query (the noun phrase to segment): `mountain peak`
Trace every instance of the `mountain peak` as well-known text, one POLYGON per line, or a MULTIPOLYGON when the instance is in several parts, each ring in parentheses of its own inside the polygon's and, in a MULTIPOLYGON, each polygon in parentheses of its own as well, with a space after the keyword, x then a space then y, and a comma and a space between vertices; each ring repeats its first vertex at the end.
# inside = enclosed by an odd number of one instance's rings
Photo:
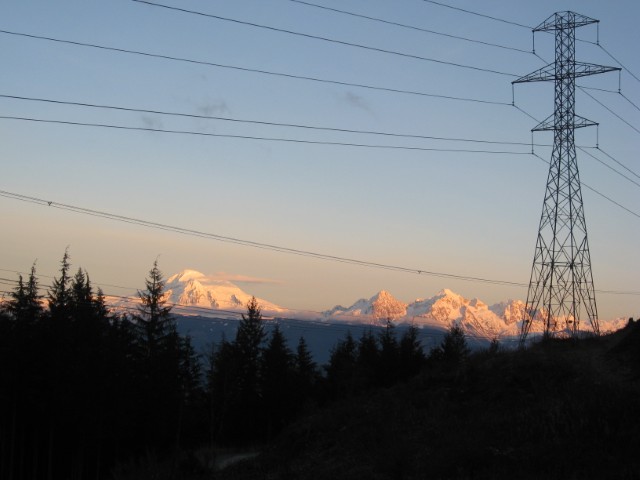
POLYGON ((195 270, 187 269, 173 275, 167 279, 167 283, 180 282, 186 282, 190 280, 197 280, 206 278, 204 274, 195 270))
MULTIPOLYGON (((196 306, 206 308, 241 311, 245 309, 252 296, 227 280, 214 280, 195 270, 186 269, 168 278, 165 293, 170 301, 179 305, 196 306)), ((262 299, 256 299, 264 312, 283 312, 285 309, 262 299)))
POLYGON ((343 316, 347 317, 368 316, 378 320, 396 320, 406 315, 406 309, 407 305, 397 299, 390 293, 383 289, 367 300, 364 298, 359 300, 349 307, 345 308, 341 306, 337 306, 330 310, 323 313, 327 316, 343 316))
POLYGON ((392 294, 385 290, 381 290, 377 293, 372 297, 371 296, 371 301, 373 301, 381 299, 395 299, 392 294))
POLYGON ((436 296, 443 297, 460 297, 462 296, 458 294, 449 289, 445 288, 444 288, 437 293, 436 296))

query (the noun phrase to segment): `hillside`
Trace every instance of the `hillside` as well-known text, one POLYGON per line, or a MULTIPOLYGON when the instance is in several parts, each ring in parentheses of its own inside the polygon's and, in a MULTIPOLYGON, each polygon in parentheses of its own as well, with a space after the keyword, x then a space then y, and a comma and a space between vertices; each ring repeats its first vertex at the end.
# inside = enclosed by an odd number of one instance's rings
POLYGON ((454 367, 432 366, 408 383, 360 397, 355 397, 313 412, 289 428, 257 459, 241 463, 221 472, 221 478, 246 479, 262 478, 279 479, 424 479, 534 479, 637 478, 640 474, 640 458, 637 454, 637 440, 640 435, 640 326, 637 322, 625 329, 601 338, 578 341, 555 340, 521 351, 476 354, 463 366, 454 367))

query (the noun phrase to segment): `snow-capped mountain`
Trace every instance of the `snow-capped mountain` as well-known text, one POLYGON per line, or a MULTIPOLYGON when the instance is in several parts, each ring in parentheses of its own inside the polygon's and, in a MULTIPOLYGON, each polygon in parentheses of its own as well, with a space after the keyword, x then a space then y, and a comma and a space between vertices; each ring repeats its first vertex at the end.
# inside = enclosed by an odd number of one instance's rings
MULTIPOLYGON (((202 273, 194 270, 184 270, 166 279, 164 300, 174 305, 174 312, 182 314, 194 313, 200 315, 206 315, 206 309, 211 309, 213 314, 220 310, 244 312, 252 295, 247 293, 231 282, 224 280, 216 280, 209 278, 202 273), (189 307, 200 307, 197 311, 191 312, 187 309, 180 309, 180 306, 189 307)), ((256 298, 264 314, 284 314, 287 310, 266 300, 256 298)), ((112 306, 116 308, 129 307, 133 304, 139 304, 138 296, 125 299, 107 299, 112 306)))
POLYGON ((382 291, 368 300, 363 299, 359 300, 349 308, 337 307, 325 313, 325 317, 329 317, 342 320, 352 320, 356 317, 368 316, 371 321, 385 320, 389 319, 397 323, 411 323, 419 327, 433 327, 446 329, 455 323, 460 325, 468 334, 491 337, 502 335, 513 330, 513 334, 517 334, 517 327, 515 323, 518 313, 524 306, 523 302, 511 301, 489 307, 478 299, 469 300, 445 288, 430 299, 418 299, 408 305, 396 299, 389 292, 382 291), (512 323, 516 328, 509 327, 512 323))
MULTIPOLYGON (((168 278, 165 287, 166 300, 180 305, 201 307, 214 309, 233 310, 245 310, 248 303, 252 296, 244 291, 234 284, 225 280, 212 280, 202 273, 192 270, 185 270, 168 278)), ((285 309, 263 299, 256 299, 264 312, 283 312, 285 309)))
MULTIPOLYGON (((404 304, 385 291, 380 292, 368 300, 362 298, 348 308, 337 306, 323 313, 326 319, 331 319, 361 323, 378 323, 382 320, 390 319, 399 324, 408 323, 421 327, 429 327, 444 330, 456 324, 462 327, 466 334, 478 337, 490 338, 515 336, 519 335, 525 306, 525 302, 518 300, 510 300, 489 306, 478 299, 468 299, 445 288, 429 299, 418 299, 408 304, 404 304)), ((600 322, 601 331, 614 330, 623 327, 625 322, 616 320, 608 322, 600 322)), ((540 333, 543 329, 543 322, 535 321, 532 326, 530 333, 540 333)))
POLYGON ((331 316, 335 318, 358 317, 365 317, 373 323, 385 322, 387 320, 397 320, 405 316, 407 312, 407 305, 394 297, 386 291, 382 290, 369 299, 361 299, 354 303, 351 307, 347 308, 338 305, 328 312, 325 312, 325 316, 331 316))
MULTIPOLYGON (((368 299, 362 298, 349 307, 336 306, 330 310, 316 314, 312 312, 298 312, 286 309, 266 300, 256 298, 265 315, 291 319, 336 321, 359 324, 383 325, 389 320, 396 324, 412 324, 420 328, 429 328, 444 331, 456 323, 469 335, 486 338, 519 336, 525 305, 521 300, 510 300, 489 306, 478 299, 468 299, 448 289, 444 289, 431 298, 419 299, 407 304, 397 299, 389 292, 382 290, 368 299)), ((251 295, 229 281, 213 279, 196 270, 185 270, 167 278, 165 286, 165 299, 173 305, 174 314, 224 317, 224 311, 244 312, 251 295)), ((127 298, 106 298, 109 305, 116 310, 129 311, 140 303, 139 298, 135 296, 127 298)), ((627 320, 617 319, 600 323, 601 332, 606 332, 622 328, 627 320)), ((530 333, 540 333, 543 329, 543 322, 534 320, 530 333)))

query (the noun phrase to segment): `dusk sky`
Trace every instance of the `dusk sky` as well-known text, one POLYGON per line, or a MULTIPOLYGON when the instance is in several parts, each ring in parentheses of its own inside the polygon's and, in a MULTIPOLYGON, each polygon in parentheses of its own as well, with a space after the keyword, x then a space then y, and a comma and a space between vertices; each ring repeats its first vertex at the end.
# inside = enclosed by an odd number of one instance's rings
MULTIPOLYGON (((625 65, 620 77, 614 72, 577 80, 576 113, 601 125, 575 132, 583 194, 599 315, 603 319, 640 316, 640 164, 638 154, 640 143, 640 2, 633 0, 518 1, 425 0, 163 0, 156 3, 208 14, 203 16, 133 1, 26 0, 0 2, 0 117, 0 135, 0 212, 3 226, 0 238, 0 278, 16 279, 16 271, 27 272, 35 260, 43 285, 58 273, 61 258, 68 245, 74 271, 81 266, 107 294, 128 295, 140 288, 156 257, 166 277, 186 268, 233 281, 246 291, 289 309, 325 310, 337 304, 349 305, 384 288, 404 302, 432 296, 443 288, 490 303, 526 298, 548 166, 531 153, 531 129, 553 112, 553 83, 516 84, 514 109, 511 81, 554 61, 553 35, 536 33, 533 56, 531 30, 556 11, 571 10, 599 20, 599 31, 592 25, 577 29, 576 60, 610 66, 625 65), (508 285, 374 268, 273 251, 67 211, 60 204, 246 241, 416 270, 516 283, 508 285), (203 116, 344 130, 348 132, 207 119, 203 116), (83 107, 24 98, 128 108, 136 111, 83 107), (103 127, 29 121, 25 119, 99 124, 103 127), (17 195, 53 202, 51 206, 18 200, 17 195), (140 110, 182 113, 192 117, 144 112, 140 110), (376 51, 308 36, 372 47, 376 51), (57 42, 53 39, 89 44, 109 49, 57 42), (209 135, 166 133, 158 130, 204 133, 209 135), (305 37, 256 25, 310 35, 305 37), (412 29, 371 19, 417 27, 412 29), (354 130, 394 134, 372 135, 354 130)), ((552 133, 535 133, 535 153, 548 161, 552 133)))

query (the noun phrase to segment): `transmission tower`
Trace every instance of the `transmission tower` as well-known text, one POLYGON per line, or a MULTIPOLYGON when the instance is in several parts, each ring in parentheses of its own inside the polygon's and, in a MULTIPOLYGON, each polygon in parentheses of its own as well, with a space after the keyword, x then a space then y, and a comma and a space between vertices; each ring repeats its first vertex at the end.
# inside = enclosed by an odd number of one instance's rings
POLYGON ((544 321, 544 336, 551 336, 560 332, 567 332, 572 336, 578 336, 581 307, 585 308, 593 333, 599 334, 598 319, 587 233, 574 139, 574 129, 598 124, 575 114, 575 78, 613 71, 620 69, 575 61, 575 28, 600 22, 599 21, 570 11, 555 13, 533 30, 534 38, 536 32, 555 32, 555 62, 516 80, 512 84, 553 80, 555 84, 555 106, 553 114, 535 127, 531 131, 554 131, 554 140, 542 212, 539 227, 520 338, 522 346, 534 321, 544 321))

